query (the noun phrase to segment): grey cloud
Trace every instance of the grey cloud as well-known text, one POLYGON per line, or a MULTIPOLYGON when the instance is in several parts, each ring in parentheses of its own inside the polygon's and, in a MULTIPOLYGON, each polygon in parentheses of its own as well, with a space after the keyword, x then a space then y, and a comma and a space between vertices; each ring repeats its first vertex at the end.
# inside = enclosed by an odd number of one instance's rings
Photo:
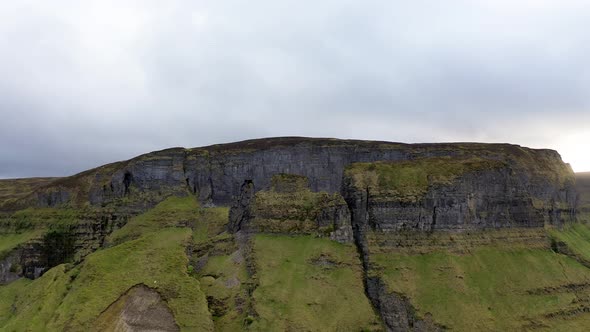
POLYGON ((0 125, 0 177, 67 175, 108 162, 171 146, 196 146, 256 137, 294 135, 346 137, 413 142, 436 141, 503 141, 532 146, 560 149, 577 170, 590 170, 590 160, 580 149, 579 140, 590 139, 590 70, 586 64, 590 51, 586 30, 590 6, 581 1, 463 1, 323 1, 319 3, 296 1, 168 1, 99 1, 82 3, 62 0, 49 3, 38 1, 0 4, 0 125))

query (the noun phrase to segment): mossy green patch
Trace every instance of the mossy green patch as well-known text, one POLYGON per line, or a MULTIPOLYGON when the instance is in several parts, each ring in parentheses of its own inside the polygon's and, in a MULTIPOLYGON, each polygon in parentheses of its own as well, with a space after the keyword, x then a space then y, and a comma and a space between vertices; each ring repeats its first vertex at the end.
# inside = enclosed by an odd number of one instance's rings
POLYGON ((198 245, 204 243, 221 234, 225 231, 225 227, 228 222, 229 208, 227 207, 212 207, 210 208, 200 208, 196 217, 196 221, 194 225, 193 238, 194 243, 198 245))
POLYGON ((245 259, 235 243, 232 235, 225 231, 228 220, 229 208, 225 207, 200 208, 193 232, 193 238, 196 252, 200 253, 202 257, 193 256, 193 266, 200 265, 199 261, 203 260, 206 262, 194 275, 200 280, 203 290, 207 297, 211 314, 212 313, 216 331, 237 331, 242 329, 248 306, 247 284, 249 280, 245 264, 245 259))
POLYGON ((590 262, 590 226, 585 223, 573 223, 571 224, 566 224, 561 230, 557 229, 553 229, 549 230, 550 235, 557 241, 563 241, 567 246, 569 250, 573 251, 574 254, 589 262, 590 262))
POLYGON ((334 331, 345 330, 354 331, 379 329, 381 327, 364 292, 360 260, 354 246, 340 244, 329 240, 307 236, 256 235, 254 239, 254 256, 257 272, 258 286, 253 294, 254 308, 260 317, 252 320, 251 330, 270 331, 303 330, 308 331, 334 331))
POLYGON ((20 245, 40 236, 41 236, 42 232, 33 230, 34 231, 29 231, 18 233, 0 234, 0 260, 8 253, 20 245))
POLYGON ((420 199, 427 191, 429 186, 435 184, 450 184, 456 178, 468 172, 505 167, 504 162, 473 157, 467 158, 439 157, 435 158, 423 158, 410 161, 361 163, 351 164, 344 173, 351 179, 354 186, 364 190, 369 189, 372 195, 383 195, 389 197, 395 197, 402 201, 414 202, 420 199))
POLYGON ((4 179, 0 180, 0 203, 10 199, 17 199, 22 198, 30 194, 35 190, 41 187, 49 184, 53 181, 59 178, 25 178, 23 179, 4 179))
MULTIPOLYGON (((459 255, 446 252, 439 252, 421 255, 379 254, 371 256, 377 266, 371 273, 382 277, 390 290, 405 294, 417 309, 419 315, 432 314, 435 321, 457 331, 479 331, 483 330, 506 331, 524 330, 529 326, 544 326, 550 329, 559 328, 563 321, 559 314, 552 316, 550 314, 574 308, 580 304, 575 302, 590 296, 590 270, 569 257, 546 250, 529 249, 504 249, 500 247, 484 247, 474 250, 468 255, 459 255), (579 288, 567 288, 572 285, 580 285, 579 288)), ((583 312, 578 319, 585 319, 583 312)))
POLYGON ((0 258, 18 246, 34 239, 44 237, 45 240, 51 240, 52 236, 70 231, 80 220, 83 212, 79 210, 69 209, 37 208, 29 208, 27 209, 18 211, 6 217, 0 219, 0 258))
POLYGON ((133 241, 129 241, 114 247, 98 251, 88 256, 82 266, 78 275, 72 283, 70 291, 56 312, 55 318, 49 326, 56 329, 84 330, 89 328, 98 315, 121 295, 134 285, 141 284, 157 289, 168 303, 181 329, 200 331, 212 330, 212 325, 205 298, 198 281, 188 275, 187 269, 188 259, 185 252, 191 233, 189 228, 169 228, 149 234, 133 241))
POLYGON ((212 312, 216 331, 235 331, 242 330, 244 326, 244 321, 248 314, 248 306, 249 299, 247 290, 249 279, 244 260, 240 251, 236 251, 230 255, 222 255, 209 257, 207 263, 199 273, 200 281, 203 289, 208 299, 210 311, 212 312))
POLYGON ((299 175, 293 174, 280 173, 273 176, 271 180, 271 190, 275 192, 293 192, 305 190, 309 189, 309 181, 307 177, 299 175))
MULTIPOLYGON (((213 329, 213 325, 204 294, 201 290, 199 281, 189 275, 188 267, 187 246, 191 243, 192 231, 189 227, 148 227, 140 232, 137 238, 106 249, 99 250, 87 256, 81 264, 70 270, 66 270, 64 264, 54 268, 35 281, 20 280, 9 285, 0 287, 0 329, 8 331, 59 331, 70 330, 75 331, 91 329, 99 316, 107 307, 134 285, 143 284, 157 290, 167 302, 173 313, 176 321, 183 331, 209 331, 213 329)), ((190 210, 193 206, 189 204, 173 204, 167 201, 169 212, 181 205, 180 212, 190 210)), ((167 216, 162 206, 153 216, 167 216)), ((114 232, 114 237, 118 239, 126 238, 114 232)))
POLYGON ((66 271, 65 265, 60 265, 50 270, 40 278, 34 281, 23 279, 14 282, 6 286, 0 286, 0 329, 3 331, 17 332, 24 331, 55 331, 64 329, 48 328, 47 324, 51 319, 55 317, 55 312, 67 293, 71 276, 66 271))
POLYGON ((341 194, 331 194, 324 192, 312 192, 307 185, 307 178, 298 175, 286 174, 278 174, 273 177, 271 190, 263 190, 255 194, 254 213, 255 218, 250 224, 261 232, 275 233, 308 234, 328 235, 333 229, 333 224, 323 229, 319 226, 318 219, 323 212, 338 206, 347 206, 341 194))
POLYGON ((169 227, 186 227, 194 223, 198 216, 199 208, 199 204, 194 196, 178 197, 173 196, 166 199, 148 211, 129 220, 126 225, 109 236, 107 242, 111 244, 117 244, 140 237, 141 235, 169 227))
POLYGON ((77 223, 88 211, 73 209, 51 208, 29 208, 22 210, 20 210, 7 217, 0 220, 0 227, 3 231, 14 232, 19 232, 23 230, 38 229, 51 229, 68 228, 77 223))

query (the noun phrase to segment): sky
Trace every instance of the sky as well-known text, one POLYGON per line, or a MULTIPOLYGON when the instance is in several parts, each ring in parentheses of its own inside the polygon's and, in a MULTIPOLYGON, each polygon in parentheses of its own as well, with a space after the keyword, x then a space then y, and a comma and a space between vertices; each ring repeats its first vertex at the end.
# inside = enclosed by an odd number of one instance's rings
POLYGON ((507 142, 535 148, 555 148, 576 171, 590 171, 590 22, 590 2, 583 0, 468 0, 359 1, 341 0, 307 1, 296 0, 224 1, 22 0, 0 2, 0 178, 70 175, 106 163, 130 158, 143 153, 175 146, 193 147, 253 138, 279 136, 303 136, 372 139, 400 142, 507 142))

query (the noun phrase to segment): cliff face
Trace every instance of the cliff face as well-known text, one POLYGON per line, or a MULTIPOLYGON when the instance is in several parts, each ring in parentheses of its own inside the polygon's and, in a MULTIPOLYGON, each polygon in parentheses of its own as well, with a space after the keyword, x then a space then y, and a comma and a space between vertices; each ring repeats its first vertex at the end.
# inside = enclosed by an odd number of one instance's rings
MULTIPOLYGON (((312 277, 319 292, 330 285, 321 283, 335 270, 345 274, 352 269, 357 273, 348 280, 367 295, 363 310, 373 307, 387 331, 433 331, 445 329, 436 319, 414 307, 415 298, 408 297, 396 287, 401 268, 387 257, 408 252, 432 253, 438 250, 474 248, 496 242, 550 251, 545 227, 560 227, 576 219, 576 205, 585 201, 577 195, 574 174, 555 151, 529 149, 507 144, 412 144, 324 139, 280 138, 249 141, 191 149, 176 148, 151 153, 126 161, 107 165, 66 178, 0 183, 0 237, 4 235, 15 244, 0 249, 0 284, 24 276, 34 279, 52 267, 68 261, 83 267, 86 255, 109 246, 115 250, 138 245, 133 241, 169 228, 193 232, 191 244, 177 250, 185 252, 191 268, 207 286, 199 301, 208 301, 210 312, 224 324, 240 317, 263 330, 273 325, 264 318, 275 298, 265 300, 277 288, 269 282, 270 267, 281 266, 282 272, 301 273, 299 284, 312 277), (285 261, 277 261, 264 250, 274 246, 285 247, 285 261), (306 259, 298 257, 300 243, 323 249, 317 253, 303 248, 306 259), (169 198, 192 202, 187 205, 170 205, 169 198), (117 235, 108 243, 107 236, 117 230, 117 235), (347 257, 358 251, 358 257, 347 257)), ((128 302, 122 299, 114 305, 116 315, 126 318, 128 302)), ((374 327, 376 318, 370 315, 357 326, 374 327)), ((313 312, 308 304, 301 306, 302 315, 312 318, 313 312)), ((185 233, 178 235, 180 243, 185 243, 185 233)))
POLYGON ((406 162, 397 162, 353 165, 346 172, 344 193, 356 217, 355 223, 381 232, 413 231, 464 231, 482 229, 493 229, 511 227, 542 227, 546 224, 560 225, 564 222, 575 220, 575 211, 576 193, 573 187, 573 181, 568 178, 543 179, 543 175, 534 175, 527 170, 514 167, 504 160, 486 160, 479 158, 427 158, 406 162))
POLYGON ((585 173, 576 173, 576 189, 578 193, 578 197, 577 204, 578 210, 586 220, 590 214, 590 171, 585 173))
MULTIPOLYGON (((256 191, 270 188, 272 176, 280 173, 301 175, 308 178, 310 189, 314 192, 338 193, 342 191, 344 170, 351 164, 381 161, 407 161, 425 158, 441 157, 476 158, 504 163, 504 170, 522 186, 532 190, 532 195, 547 203, 556 202, 566 202, 571 205, 573 199, 573 173, 554 150, 533 150, 505 144, 404 144, 381 142, 294 138, 280 138, 248 141, 193 149, 183 149, 179 148, 150 153, 125 162, 116 163, 85 172, 69 178, 58 179, 36 189, 34 193, 9 204, 4 204, 3 210, 30 205, 53 206, 90 203, 96 206, 111 204, 126 197, 141 196, 142 202, 151 201, 156 202, 169 195, 184 194, 187 189, 195 193, 203 204, 231 205, 245 181, 253 182, 256 191)), ((507 175, 498 174, 496 184, 509 187, 512 183, 502 182, 507 175)))

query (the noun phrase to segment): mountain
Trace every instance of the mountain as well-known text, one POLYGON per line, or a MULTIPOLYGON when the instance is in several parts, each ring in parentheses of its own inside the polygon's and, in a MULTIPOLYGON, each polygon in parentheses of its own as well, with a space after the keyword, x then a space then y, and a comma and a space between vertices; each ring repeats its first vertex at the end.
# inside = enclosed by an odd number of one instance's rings
POLYGON ((237 331, 464 331, 553 330, 586 331, 590 323, 590 175, 576 175, 555 151, 504 144, 459 143, 419 144, 293 137, 252 140, 190 149, 176 148, 146 154, 130 160, 106 165, 70 177, 0 180, 0 310, 0 329, 7 331, 237 331))

